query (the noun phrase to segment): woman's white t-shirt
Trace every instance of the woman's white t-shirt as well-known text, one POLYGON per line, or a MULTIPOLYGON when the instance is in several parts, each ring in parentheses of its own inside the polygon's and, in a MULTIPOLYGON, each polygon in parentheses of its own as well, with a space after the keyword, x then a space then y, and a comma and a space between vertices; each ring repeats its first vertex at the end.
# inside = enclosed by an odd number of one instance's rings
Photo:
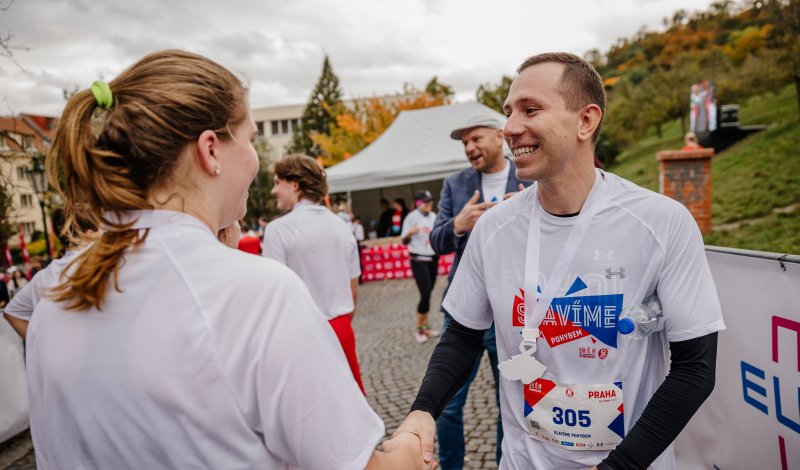
POLYGON ((431 211, 424 215, 419 209, 415 209, 414 211, 410 212, 404 221, 401 233, 401 237, 405 238, 409 231, 417 226, 420 230, 410 237, 410 242, 408 245, 409 252, 414 255, 432 256, 436 254, 430 244, 429 235, 434 226, 436 218, 436 213, 431 211))
POLYGON ((164 211, 145 211, 134 227, 151 229, 143 244, 126 254, 119 270, 118 289, 110 285, 101 310, 69 311, 45 298, 39 302, 29 324, 27 359, 31 427, 38 468, 90 468, 329 469, 334 468, 363 469, 384 432, 383 423, 371 409, 353 379, 336 335, 321 315, 302 281, 290 270, 276 262, 228 248, 202 222, 187 214, 164 211))

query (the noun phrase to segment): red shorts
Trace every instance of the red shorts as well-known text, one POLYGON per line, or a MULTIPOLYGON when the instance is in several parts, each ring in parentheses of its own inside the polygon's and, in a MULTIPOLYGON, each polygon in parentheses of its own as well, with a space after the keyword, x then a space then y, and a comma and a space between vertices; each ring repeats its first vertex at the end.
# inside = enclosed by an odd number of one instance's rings
POLYGON ((354 377, 361 391, 366 395, 361 378, 360 368, 357 360, 355 339, 349 313, 329 320, 329 322, 340 342, 354 377))

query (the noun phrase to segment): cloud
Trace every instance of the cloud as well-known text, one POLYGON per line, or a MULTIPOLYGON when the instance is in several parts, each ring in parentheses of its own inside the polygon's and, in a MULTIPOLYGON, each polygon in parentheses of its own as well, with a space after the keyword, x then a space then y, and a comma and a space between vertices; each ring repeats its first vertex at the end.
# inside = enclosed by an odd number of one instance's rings
POLYGON ((529 55, 550 50, 566 50, 580 55, 593 47, 605 51, 619 37, 630 37, 644 24, 659 28, 661 18, 680 8, 691 10, 707 7, 711 0, 572 0, 553 4, 516 0, 493 4, 471 0, 410 0, 390 3, 367 0, 300 0, 293 2, 232 0, 224 2, 193 0, 110 2, 83 0, 28 0, 15 2, 7 12, 0 12, 0 32, 9 31, 33 50, 19 52, 15 57, 30 73, 22 72, 6 59, 0 58, 0 98, 5 97, 13 110, 57 114, 63 107, 62 88, 85 87, 100 76, 109 80, 147 53, 168 48, 182 48, 205 55, 244 75, 251 84, 251 102, 255 107, 305 102, 319 74, 324 53, 329 55, 347 96, 368 96, 399 91, 406 81, 421 87, 434 75, 455 88, 459 99, 473 99, 479 83, 497 83, 503 74, 512 74, 517 65, 529 55))

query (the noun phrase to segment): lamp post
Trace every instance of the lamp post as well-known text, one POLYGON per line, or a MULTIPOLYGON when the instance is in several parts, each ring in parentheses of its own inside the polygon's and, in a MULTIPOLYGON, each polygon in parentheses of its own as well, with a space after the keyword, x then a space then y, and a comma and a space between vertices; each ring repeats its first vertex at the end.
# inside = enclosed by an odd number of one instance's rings
POLYGON ((43 227, 43 231, 45 240, 46 250, 45 256, 48 261, 50 260, 50 243, 48 234, 44 195, 48 192, 49 188, 48 181, 44 166, 40 158, 34 156, 32 163, 32 167, 28 169, 28 173, 34 188, 34 190, 38 197, 42 215, 43 227))

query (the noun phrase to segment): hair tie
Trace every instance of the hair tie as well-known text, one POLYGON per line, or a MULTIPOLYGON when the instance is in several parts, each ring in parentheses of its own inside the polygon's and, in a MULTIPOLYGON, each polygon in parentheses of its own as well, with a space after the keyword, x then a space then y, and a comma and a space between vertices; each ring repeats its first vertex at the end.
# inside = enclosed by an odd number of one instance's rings
POLYGON ((113 96, 112 92, 108 83, 103 81, 97 80, 91 85, 90 89, 97 103, 101 108, 108 109, 112 106, 113 102, 113 96))

